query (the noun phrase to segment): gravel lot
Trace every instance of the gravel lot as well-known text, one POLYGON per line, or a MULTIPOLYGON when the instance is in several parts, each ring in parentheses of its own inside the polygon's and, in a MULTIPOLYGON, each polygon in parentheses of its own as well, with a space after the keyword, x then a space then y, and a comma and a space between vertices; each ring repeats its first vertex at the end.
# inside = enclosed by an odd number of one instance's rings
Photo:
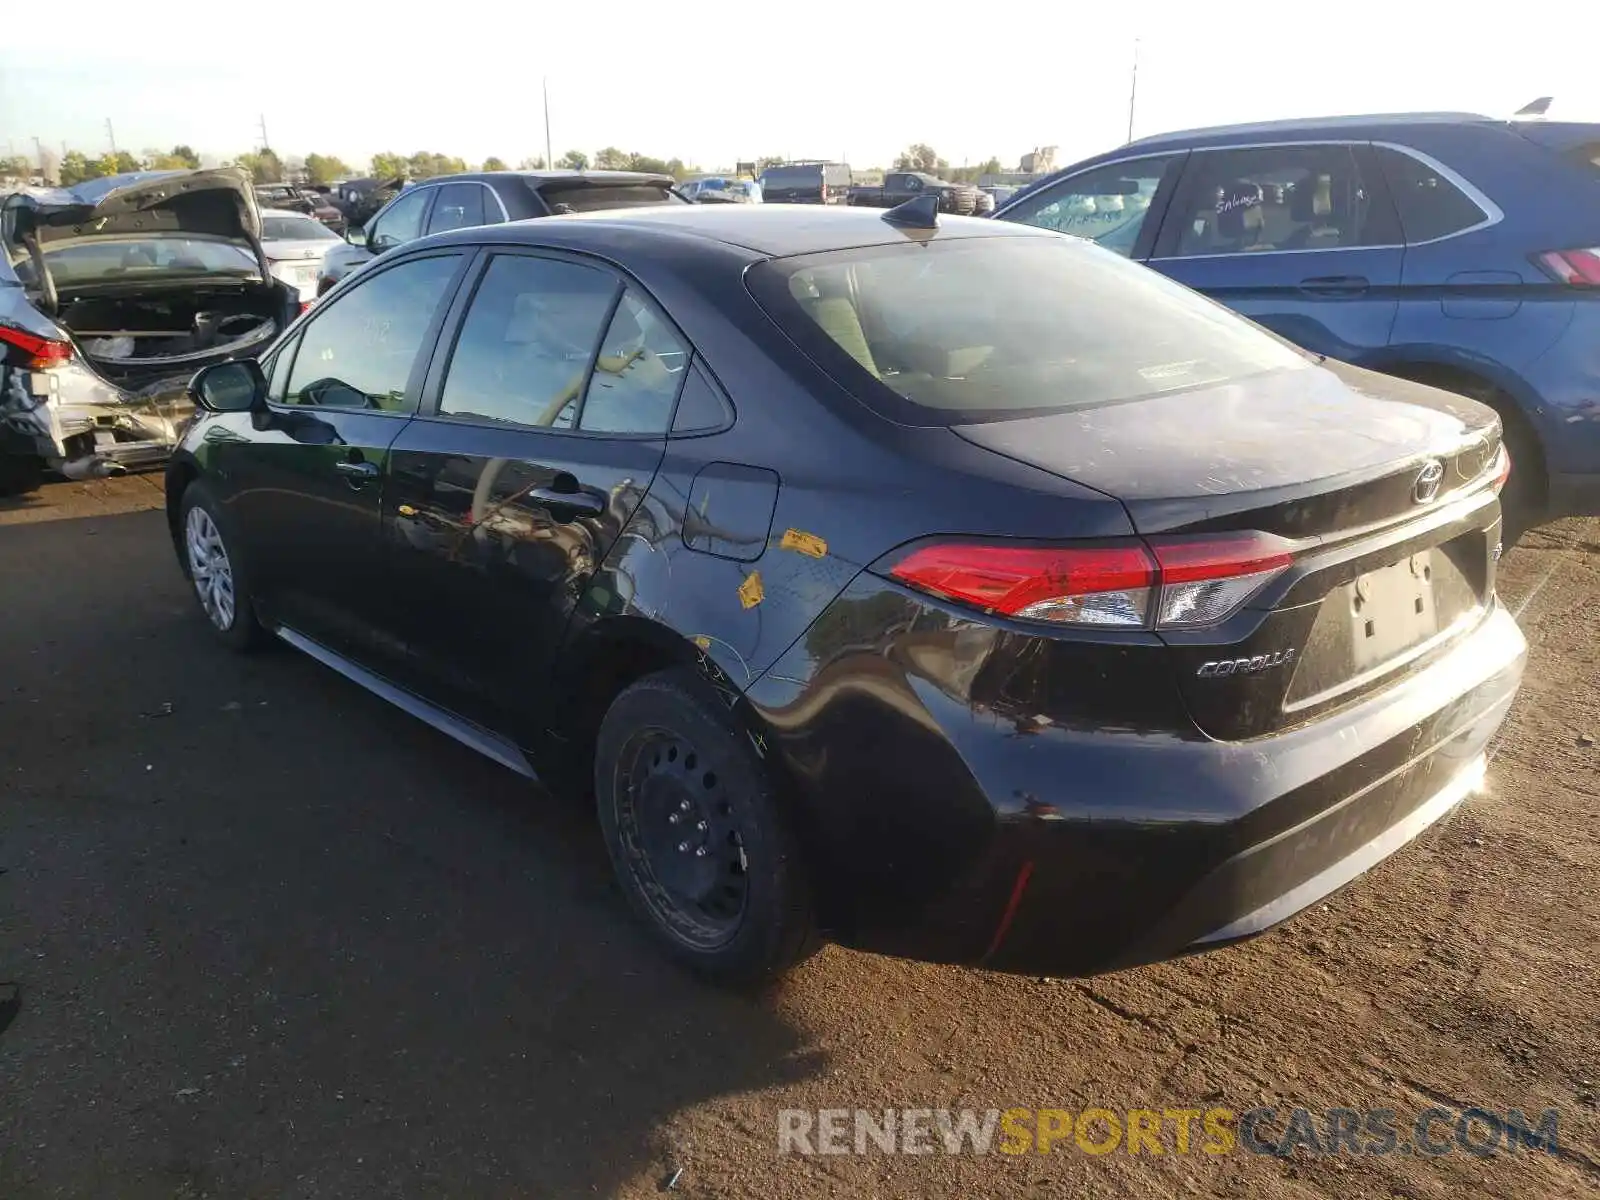
POLYGON ((632 929, 585 811, 552 799, 292 652, 235 659, 209 643, 174 565, 160 514, 159 476, 52 486, 0 514, 0 980, 15 981, 18 1005, 1 996, 0 1197, 342 1197, 654 1195, 680 1170, 673 1192, 689 1197, 932 1196, 1544 1197, 1600 1195, 1600 910, 1595 884, 1600 863, 1600 522, 1566 522, 1535 534, 1503 564, 1502 589, 1533 644, 1530 676, 1491 765, 1492 790, 1329 903, 1240 949, 1087 981, 1050 981, 935 968, 829 949, 763 1001, 718 995, 665 967, 632 929), (1203 1107, 1559 1108, 1560 1154, 1268 1158, 1247 1154, 1090 1157, 1064 1145, 1051 1155, 803 1157, 777 1154, 777 1111, 834 1107, 1203 1107))

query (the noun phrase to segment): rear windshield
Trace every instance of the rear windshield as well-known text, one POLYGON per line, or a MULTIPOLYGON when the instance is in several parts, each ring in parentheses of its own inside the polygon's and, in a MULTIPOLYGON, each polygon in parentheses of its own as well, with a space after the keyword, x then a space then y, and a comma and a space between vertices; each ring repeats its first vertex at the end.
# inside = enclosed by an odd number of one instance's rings
POLYGON ((822 178, 822 168, 817 165, 768 168, 761 176, 761 183, 764 189, 819 186, 822 178))
MULTIPOLYGON (((74 244, 48 243, 43 247, 44 262, 57 288, 98 281, 126 281, 202 275, 246 276, 259 275, 259 266, 251 253, 231 243, 178 236, 164 236, 139 239, 95 239, 74 244)), ((16 265, 25 282, 33 283, 31 263, 24 259, 16 265)))
POLYGON ((341 240, 321 222, 308 217, 285 217, 267 216, 262 218, 263 240, 341 240))
POLYGON ((762 306, 830 375, 892 419, 912 424, 961 423, 1073 409, 1224 383, 1269 371, 1305 368, 1312 358, 1236 315, 1157 273, 1083 241, 1063 236, 914 241, 767 261, 747 273, 750 289, 762 306))
POLYGON ((577 213, 625 208, 683 203, 687 202, 664 186, 651 184, 629 185, 599 185, 553 186, 548 184, 539 190, 542 198, 556 212, 572 212, 577 213))

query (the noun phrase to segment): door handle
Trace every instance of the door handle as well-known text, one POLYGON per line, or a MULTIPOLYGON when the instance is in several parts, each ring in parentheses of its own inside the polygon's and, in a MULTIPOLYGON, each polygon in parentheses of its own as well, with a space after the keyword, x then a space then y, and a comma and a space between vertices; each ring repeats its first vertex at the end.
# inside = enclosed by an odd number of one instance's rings
POLYGON ((1351 296, 1365 294, 1370 288, 1370 282, 1365 276, 1340 276, 1314 277, 1302 280, 1299 287, 1302 292, 1312 295, 1351 296))
POLYGON ((596 516, 604 512, 605 504, 601 497, 588 492, 559 490, 554 488, 534 488, 527 493, 528 498, 552 508, 566 510, 575 514, 572 520, 577 516, 596 516))
POLYGON ((379 473, 379 467, 374 463, 363 460, 342 459, 336 462, 335 467, 336 471, 350 479, 354 484, 376 477, 379 473))

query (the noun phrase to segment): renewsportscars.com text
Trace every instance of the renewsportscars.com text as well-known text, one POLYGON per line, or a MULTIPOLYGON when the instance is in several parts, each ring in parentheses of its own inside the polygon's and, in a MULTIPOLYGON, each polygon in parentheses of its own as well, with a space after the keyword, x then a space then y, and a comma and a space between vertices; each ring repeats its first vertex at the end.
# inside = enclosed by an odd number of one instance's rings
POLYGON ((779 1153, 834 1155, 899 1154, 1046 1154, 1061 1151, 1098 1155, 1232 1154, 1240 1152, 1285 1157, 1298 1153, 1315 1155, 1468 1154, 1487 1158, 1501 1153, 1558 1151, 1559 1111, 1547 1108, 1531 1119, 1519 1110, 1428 1108, 1411 1115, 1392 1109, 1254 1107, 1240 1110, 1212 1106, 1114 1110, 1098 1107, 1084 1108, 781 1110, 778 1115, 779 1153))

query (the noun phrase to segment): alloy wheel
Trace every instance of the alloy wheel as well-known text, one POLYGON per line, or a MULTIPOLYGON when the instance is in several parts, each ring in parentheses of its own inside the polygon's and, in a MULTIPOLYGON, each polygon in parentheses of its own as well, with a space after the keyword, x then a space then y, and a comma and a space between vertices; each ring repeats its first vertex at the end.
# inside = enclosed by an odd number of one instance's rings
POLYGON ((185 533, 189 570, 200 602, 208 618, 219 630, 226 632, 233 627, 236 616, 235 580, 231 562, 219 530, 211 516, 203 507, 193 507, 188 514, 185 533))

